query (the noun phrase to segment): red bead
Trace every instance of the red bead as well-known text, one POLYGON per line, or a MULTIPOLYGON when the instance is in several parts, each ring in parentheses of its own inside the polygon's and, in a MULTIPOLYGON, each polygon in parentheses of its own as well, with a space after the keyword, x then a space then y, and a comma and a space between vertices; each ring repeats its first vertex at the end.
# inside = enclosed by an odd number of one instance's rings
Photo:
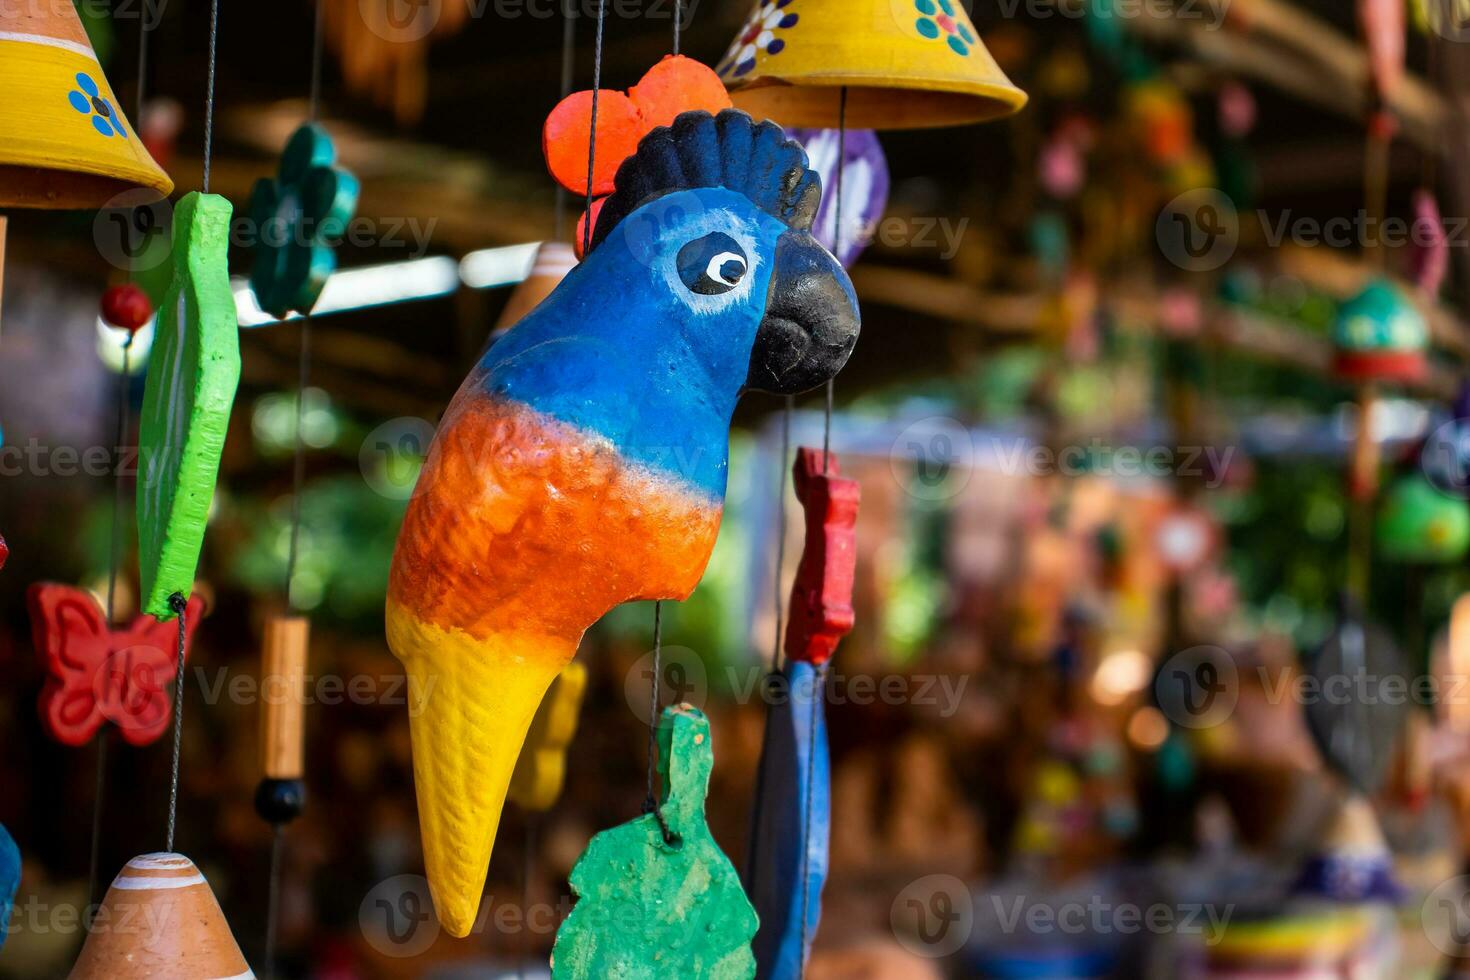
POLYGON ((135 333, 143 327, 153 315, 152 305, 146 293, 139 287, 133 284, 125 284, 107 288, 103 295, 101 305, 101 314, 104 321, 114 327, 126 330, 130 333, 135 333))
POLYGON ((822 451, 801 447, 794 466, 795 492, 805 511, 806 533, 804 548, 793 587, 784 648, 788 658, 820 665, 829 661, 842 637, 853 629, 855 618, 852 600, 855 576, 856 546, 855 525, 861 496, 857 481, 841 477, 835 456, 824 474, 822 451))

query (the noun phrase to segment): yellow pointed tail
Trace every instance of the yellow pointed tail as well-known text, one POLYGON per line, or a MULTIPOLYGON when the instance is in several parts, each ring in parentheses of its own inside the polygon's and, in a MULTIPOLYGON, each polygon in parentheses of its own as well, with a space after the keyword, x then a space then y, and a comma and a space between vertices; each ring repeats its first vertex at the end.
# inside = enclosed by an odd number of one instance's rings
POLYGON ((427 876, 439 919, 447 931, 460 938, 468 935, 474 926, 501 812, 522 745, 546 689, 575 654, 576 642, 542 635, 503 632, 481 640, 458 630, 447 631, 418 620, 407 609, 390 601, 387 616, 388 644, 404 664, 408 679, 411 738, 420 824, 427 876))

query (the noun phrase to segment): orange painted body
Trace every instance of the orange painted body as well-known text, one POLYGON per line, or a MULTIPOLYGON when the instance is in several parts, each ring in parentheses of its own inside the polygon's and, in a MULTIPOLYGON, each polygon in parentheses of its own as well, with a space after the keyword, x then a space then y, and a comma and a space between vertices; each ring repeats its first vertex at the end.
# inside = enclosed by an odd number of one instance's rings
POLYGON ((648 469, 625 462, 611 442, 516 403, 477 397, 457 399, 442 424, 401 530, 389 587, 389 601, 426 623, 481 639, 505 632, 529 632, 577 641, 587 627, 616 605, 633 600, 686 599, 701 579, 717 535, 722 506, 648 469))
POLYGON ((685 599, 700 580, 717 536, 722 506, 698 491, 623 458, 611 441, 519 404, 487 396, 473 375, 440 426, 401 530, 390 579, 386 626, 389 643, 408 674, 414 767, 426 868, 438 916, 450 934, 465 937, 472 929, 509 784, 533 717, 549 685, 572 659, 585 630, 615 605, 635 599, 685 599))

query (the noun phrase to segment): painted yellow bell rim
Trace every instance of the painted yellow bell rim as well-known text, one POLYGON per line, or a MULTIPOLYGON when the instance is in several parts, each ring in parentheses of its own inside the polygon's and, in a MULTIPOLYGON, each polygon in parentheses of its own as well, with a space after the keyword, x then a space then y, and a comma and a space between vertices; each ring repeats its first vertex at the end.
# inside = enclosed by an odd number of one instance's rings
POLYGON ((97 60, 72 4, 55 0, 37 0, 33 3, 0 4, 0 108, 0 207, 47 208, 98 208, 123 191, 142 187, 166 196, 174 184, 148 153, 132 129, 97 60))
POLYGON ((970 124, 1010 115, 1026 105, 1028 96, 1005 76, 979 37, 960 0, 760 0, 716 69, 731 91, 734 104, 757 118, 770 118, 784 126, 832 128, 838 124, 840 91, 847 88, 846 125, 860 129, 907 129, 970 124))

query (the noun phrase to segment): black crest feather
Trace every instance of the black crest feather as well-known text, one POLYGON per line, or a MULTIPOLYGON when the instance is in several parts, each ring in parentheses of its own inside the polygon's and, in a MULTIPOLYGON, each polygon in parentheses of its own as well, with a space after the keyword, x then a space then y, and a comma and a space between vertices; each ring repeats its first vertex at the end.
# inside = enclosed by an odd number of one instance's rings
POLYGON ((714 116, 702 110, 680 114, 669 127, 657 127, 642 140, 635 154, 623 162, 615 177, 615 191, 604 201, 591 242, 594 250, 620 221, 647 202, 665 194, 697 188, 724 188, 744 194, 754 205, 798 231, 809 231, 814 222, 821 195, 820 177, 809 168, 805 150, 772 121, 754 122, 747 113, 730 108, 714 116))

